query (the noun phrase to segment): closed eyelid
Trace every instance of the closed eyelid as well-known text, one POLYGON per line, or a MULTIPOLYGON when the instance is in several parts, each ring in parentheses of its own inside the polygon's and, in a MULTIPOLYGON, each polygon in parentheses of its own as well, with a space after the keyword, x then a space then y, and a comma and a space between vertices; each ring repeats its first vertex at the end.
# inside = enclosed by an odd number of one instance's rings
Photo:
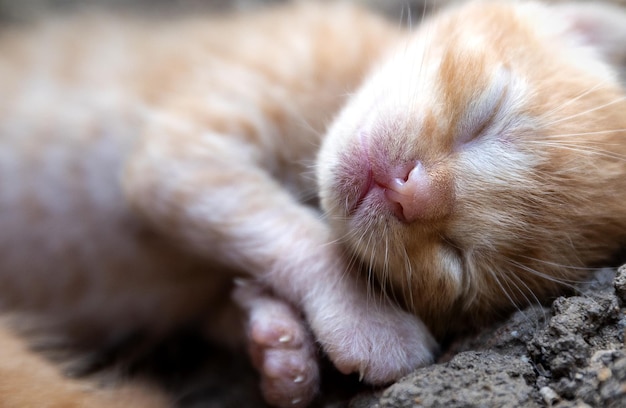
POLYGON ((500 111, 508 93, 511 80, 511 73, 507 68, 500 66, 496 70, 489 86, 479 96, 469 103, 464 116, 457 130, 457 143, 462 144, 467 143, 484 133, 485 129, 489 126, 500 111))

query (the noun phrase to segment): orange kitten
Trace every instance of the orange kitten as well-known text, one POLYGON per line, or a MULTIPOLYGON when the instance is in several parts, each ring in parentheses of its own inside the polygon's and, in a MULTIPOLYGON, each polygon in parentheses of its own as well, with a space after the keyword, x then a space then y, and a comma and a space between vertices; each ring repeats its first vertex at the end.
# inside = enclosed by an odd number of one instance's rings
POLYGON ((515 307, 547 299, 589 275, 587 267, 605 263, 626 241, 626 93, 617 76, 626 64, 626 13, 620 9, 595 3, 548 6, 532 2, 474 2, 449 11, 425 23, 390 56, 353 97, 329 131, 320 154, 319 175, 322 203, 335 230, 385 287, 391 288, 439 337, 503 315, 515 307))
POLYGON ((139 327, 157 337, 185 322, 203 319, 222 337, 237 337, 237 324, 228 330, 220 326, 234 276, 243 277, 233 295, 246 317, 252 360, 260 371, 265 399, 277 406, 304 406, 314 397, 318 380, 315 340, 342 372, 358 372, 368 383, 385 384, 432 360, 437 347, 431 332, 440 337, 469 323, 487 320, 517 305, 554 295, 567 283, 583 278, 585 266, 604 261, 626 238, 626 159, 624 93, 613 67, 621 57, 626 17, 600 7, 548 7, 533 3, 486 2, 472 4, 441 14, 413 33, 403 33, 380 19, 346 5, 301 4, 261 14, 223 20, 192 17, 170 22, 96 16, 50 19, 30 28, 5 28, 0 36, 0 268, 2 307, 44 315, 48 326, 97 347, 139 327), (318 172, 322 203, 331 225, 310 205, 318 187, 307 170, 319 152, 318 172), (412 309, 411 315, 368 285, 367 271, 412 309), (376 60, 394 48, 356 93, 351 95, 376 60), (345 101, 346 106, 321 142, 326 125, 345 101), (361 262, 350 262, 340 238, 361 262))
POLYGON ((318 377, 314 342, 300 316, 303 312, 316 340, 343 372, 359 371, 367 382, 386 383, 433 359, 434 341, 420 320, 391 303, 370 302, 365 282, 347 274, 352 268, 317 211, 309 205, 317 189, 310 171, 324 127, 383 50, 400 35, 393 25, 349 5, 318 5, 311 2, 252 16, 220 18, 189 17, 167 22, 101 15, 46 19, 35 26, 4 28, 0 36, 0 189, 0 216, 0 301, 3 308, 29 311, 45 318, 48 329, 62 330, 77 341, 97 348, 137 329, 156 337, 187 322, 202 319, 221 337, 236 338, 238 325, 221 316, 234 275, 255 279, 237 290, 237 298, 248 316, 253 360, 263 376, 263 392, 270 403, 285 406, 305 406, 316 392, 318 377), (220 320, 233 327, 216 327, 220 320))

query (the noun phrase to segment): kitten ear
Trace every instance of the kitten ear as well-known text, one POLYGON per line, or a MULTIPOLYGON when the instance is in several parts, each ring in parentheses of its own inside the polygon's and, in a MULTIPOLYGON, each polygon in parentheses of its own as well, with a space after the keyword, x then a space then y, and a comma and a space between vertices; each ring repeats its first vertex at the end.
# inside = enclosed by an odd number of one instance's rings
POLYGON ((581 2, 579 3, 567 3, 554 6, 556 10, 564 15, 570 22, 570 29, 584 41, 599 50, 608 63, 616 67, 626 68, 626 8, 611 4, 599 2, 581 2))

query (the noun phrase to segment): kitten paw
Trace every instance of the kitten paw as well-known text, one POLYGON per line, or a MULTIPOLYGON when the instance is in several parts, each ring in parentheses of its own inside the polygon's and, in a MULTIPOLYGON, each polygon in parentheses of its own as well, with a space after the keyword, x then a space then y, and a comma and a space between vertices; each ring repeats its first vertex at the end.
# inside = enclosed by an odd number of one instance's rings
POLYGON ((248 314, 248 345, 253 364, 261 374, 261 389, 268 404, 278 407, 303 407, 309 405, 317 392, 319 384, 319 371, 314 342, 302 319, 291 306, 267 293, 260 285, 249 281, 239 281, 233 295, 235 300, 248 314))
POLYGON ((373 385, 383 385, 395 381, 419 367, 433 363, 438 349, 438 345, 429 331, 419 318, 388 304, 382 305, 369 302, 365 307, 350 309, 355 313, 351 316, 342 315, 326 316, 323 320, 314 323, 315 332, 326 353, 339 371, 345 374, 359 373, 361 380, 373 385))

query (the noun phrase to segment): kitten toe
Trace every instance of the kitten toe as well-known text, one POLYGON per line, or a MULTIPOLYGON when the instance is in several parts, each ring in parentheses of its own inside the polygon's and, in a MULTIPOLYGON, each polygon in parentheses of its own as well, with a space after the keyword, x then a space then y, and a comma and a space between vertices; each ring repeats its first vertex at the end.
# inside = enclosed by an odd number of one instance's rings
POLYGON ((312 347, 305 349, 293 349, 269 348, 265 349, 263 364, 261 370, 262 379, 261 386, 265 399, 272 405, 280 407, 294 407, 307 406, 311 401, 317 390, 319 378, 317 365, 312 347))
POLYGON ((270 405, 280 407, 298 407, 307 406, 317 393, 319 382, 319 372, 314 341, 300 316, 290 305, 272 296, 255 283, 248 282, 244 284, 239 284, 234 293, 234 300, 248 313, 248 347, 251 358, 261 377, 261 389, 266 400, 270 405))

